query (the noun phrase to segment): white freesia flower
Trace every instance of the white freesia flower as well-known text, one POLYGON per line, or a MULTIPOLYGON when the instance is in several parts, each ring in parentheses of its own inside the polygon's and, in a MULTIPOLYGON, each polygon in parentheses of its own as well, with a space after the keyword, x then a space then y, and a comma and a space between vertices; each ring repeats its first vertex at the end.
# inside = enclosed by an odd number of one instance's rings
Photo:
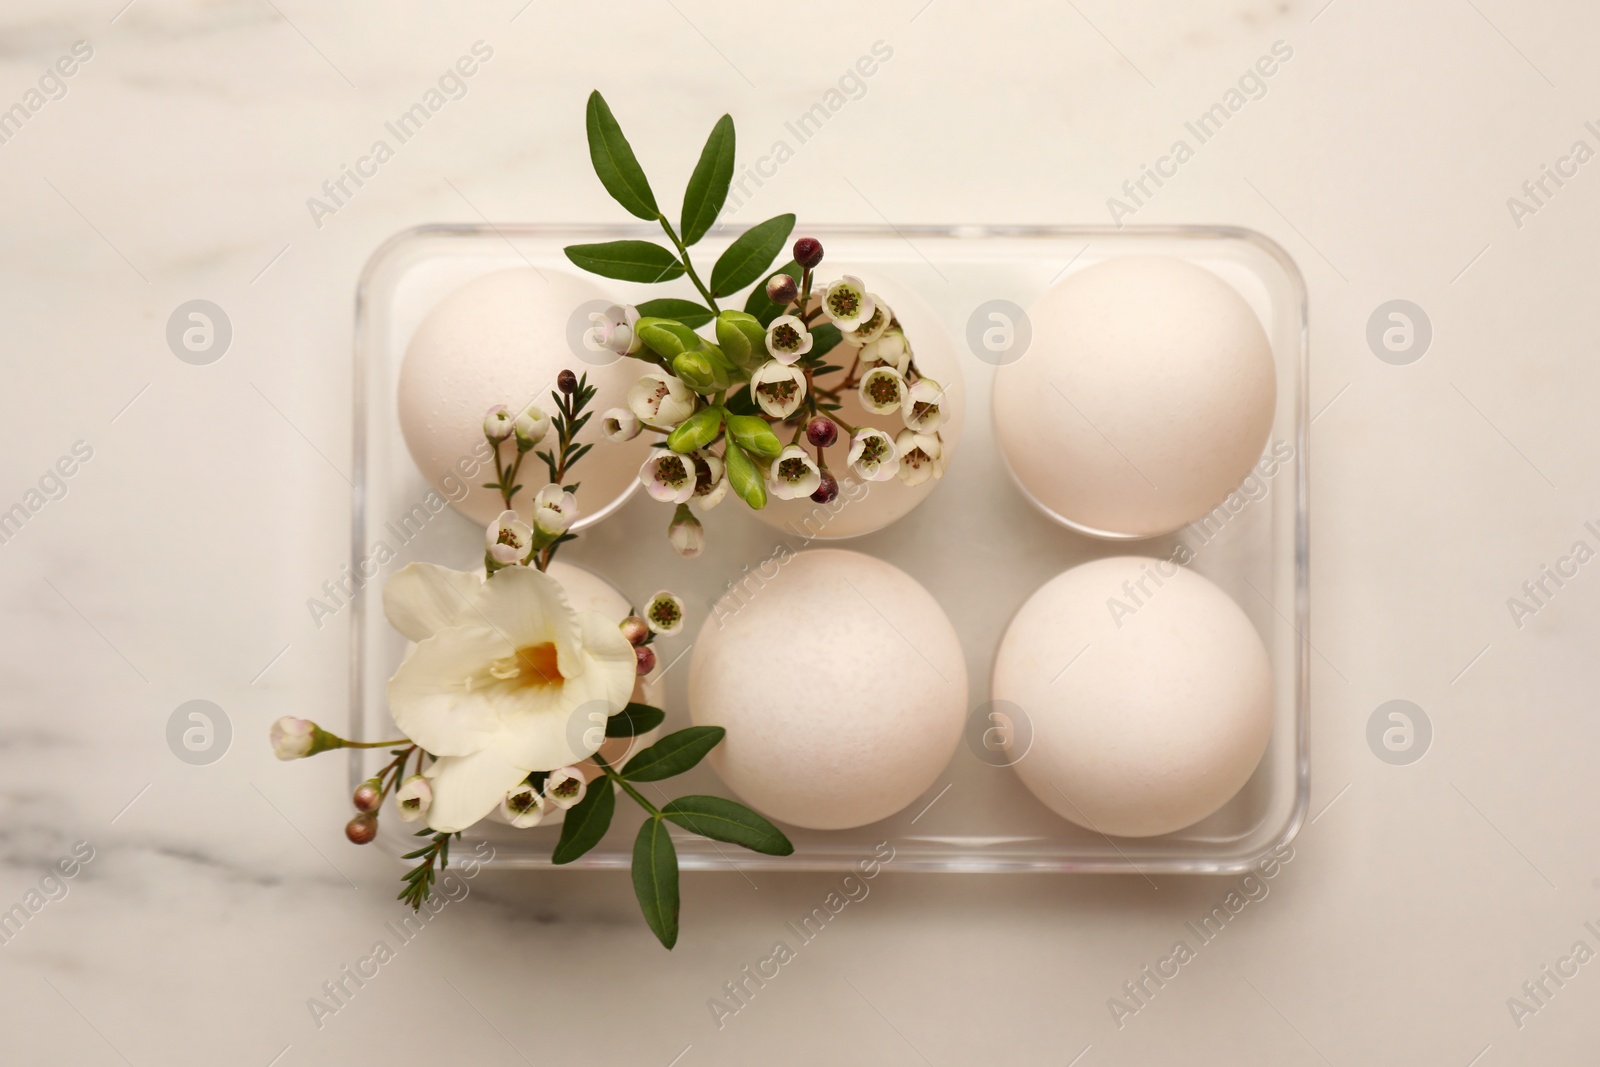
POLYGON ((511 436, 514 426, 514 420, 505 405, 496 405, 489 409, 485 416, 483 424, 483 431, 486 438, 492 442, 500 442, 511 436))
POLYGON ((870 319, 875 308, 872 297, 868 294, 859 278, 847 275, 829 285, 823 296, 821 307, 825 315, 843 332, 853 331, 870 319))
POLYGON ((693 459, 667 449, 654 449, 642 466, 639 478, 651 497, 659 501, 671 503, 685 503, 693 497, 697 482, 693 459))
POLYGON ((696 395, 677 377, 661 370, 644 375, 630 388, 627 399, 629 408, 645 424, 655 428, 671 430, 695 411, 696 395))
POLYGON ((879 364, 893 368, 903 375, 908 371, 912 357, 912 352, 902 330, 895 328, 885 329, 881 336, 863 346, 860 353, 860 358, 863 364, 879 364))
POLYGON ((776 318, 768 327, 766 333, 766 346, 770 357, 785 365, 792 365, 802 356, 810 352, 814 340, 804 322, 796 316, 786 315, 776 318))
POLYGON ((848 463, 857 474, 866 481, 883 481, 895 476, 900 465, 895 443, 884 431, 874 428, 863 428, 854 435, 847 459, 848 463))
POLYGON ((803 371, 775 360, 770 360, 761 366, 751 378, 749 387, 759 406, 772 418, 785 419, 799 408, 806 395, 806 383, 803 371))
POLYGON ((486 544, 489 555, 498 563, 504 565, 514 565, 526 559, 534 539, 534 531, 528 524, 522 521, 514 510, 505 510, 486 528, 486 544))
POLYGON ((505 792, 498 806, 498 813, 501 819, 515 828, 533 828, 543 820, 547 807, 546 798, 532 786, 524 782, 505 792))
POLYGON ((722 457, 706 449, 701 449, 692 454, 696 477, 694 500, 703 510, 710 510, 720 503, 728 491, 725 463, 722 457))
POLYGON ((584 341, 587 348, 593 352, 609 351, 619 355, 632 355, 643 346, 635 328, 640 316, 636 307, 629 305, 612 305, 603 313, 591 313, 589 318, 592 325, 585 335, 584 341))
POLYGON ((414 774, 405 780, 395 793, 395 800, 398 816, 402 822, 411 823, 426 817, 432 802, 432 787, 427 777, 421 774, 414 774))
POLYGON ((859 386, 860 401, 866 409, 880 415, 903 410, 909 387, 900 372, 887 366, 876 366, 864 375, 859 386))
POLYGON ((682 628, 685 617, 684 603, 681 599, 668 591, 663 590, 655 594, 646 606, 644 617, 650 629, 659 636, 675 636, 682 628))
POLYGON ((635 683, 637 656, 615 621, 598 612, 574 612, 557 580, 533 568, 511 566, 486 579, 431 564, 412 563, 394 575, 382 590, 385 613, 392 626, 415 644, 388 684, 387 699, 394 721, 407 737, 438 758, 424 773, 433 789, 427 824, 441 833, 465 829, 486 815, 532 771, 544 771, 581 762, 595 752, 600 741, 573 727, 584 707, 614 715, 628 703, 635 683))
POLYGON ((555 537, 565 533, 579 514, 579 509, 575 496, 554 483, 548 483, 539 490, 534 499, 533 520, 539 532, 548 537, 555 537))
MULTIPOLYGON (((545 796, 548 801, 563 810, 569 809, 582 800, 586 793, 588 783, 582 772, 577 767, 569 766, 551 771, 546 781, 545 796)), ((604 783, 605 787, 609 787, 609 783, 604 783)))
POLYGON ((934 433, 943 423, 942 400, 945 391, 942 385, 930 378, 920 378, 908 388, 902 406, 903 420, 908 427, 922 433, 934 433))
POLYGON ((873 312, 854 330, 844 336, 844 340, 848 343, 861 346, 877 341, 888 327, 893 317, 892 311, 877 294, 868 294, 873 306, 873 312))
POLYGON ((532 449, 546 436, 551 424, 549 417, 538 406, 531 404, 514 418, 513 429, 520 450, 525 452, 532 449))
POLYGON ((821 483, 821 472, 815 461, 799 445, 790 445, 785 447, 777 458, 770 464, 769 483, 774 495, 781 499, 792 499, 809 496, 817 490, 821 483))
POLYGON ((601 428, 603 436, 609 441, 621 443, 634 439, 641 432, 642 424, 638 416, 628 409, 622 408, 611 408, 604 412, 601 418, 601 428))
POLYGON ((900 463, 898 474, 901 481, 908 486, 916 486, 931 478, 936 479, 942 477, 944 467, 942 455, 942 439, 935 433, 926 433, 907 428, 899 433, 895 441, 900 463))

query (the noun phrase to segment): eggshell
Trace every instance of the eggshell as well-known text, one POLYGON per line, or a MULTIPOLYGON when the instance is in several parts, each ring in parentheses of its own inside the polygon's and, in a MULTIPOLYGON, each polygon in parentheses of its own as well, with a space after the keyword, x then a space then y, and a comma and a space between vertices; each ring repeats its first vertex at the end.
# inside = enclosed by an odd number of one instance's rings
MULTIPOLYGON (((771 497, 766 507, 755 514, 765 523, 804 537, 825 541, 851 538, 874 532, 902 519, 944 483, 942 479, 931 479, 911 488, 895 478, 879 482, 865 482, 850 472, 847 462, 851 435, 841 429, 838 442, 826 452, 830 468, 841 483, 841 495, 826 506, 804 497, 790 501, 771 497)), ((944 418, 939 430, 946 467, 954 463, 964 424, 966 393, 960 360, 949 333, 935 311, 910 288, 887 273, 886 264, 867 268, 825 260, 819 271, 819 285, 850 274, 861 278, 869 291, 883 297, 901 323, 920 371, 945 387, 941 408, 944 418)), ((843 395, 841 416, 856 427, 880 427, 894 437, 905 427, 899 414, 881 416, 865 411, 856 389, 843 395)), ((828 362, 849 369, 860 349, 843 341, 828 354, 828 362)))
MULTIPOLYGON (((600 413, 611 407, 626 407, 626 391, 646 368, 637 360, 621 358, 604 366, 578 357, 569 345, 569 321, 586 304, 606 304, 607 295, 587 279, 551 269, 518 268, 486 274, 451 293, 428 314, 410 341, 399 376, 397 406, 401 429, 409 451, 424 477, 465 516, 486 525, 505 509, 498 492, 481 486, 494 480, 493 460, 485 459, 474 476, 464 477, 458 465, 488 456, 481 426, 488 408, 503 403, 514 412, 531 402, 553 413, 551 391, 562 368, 584 374, 600 390, 588 409, 596 413, 576 440, 596 445, 575 470, 581 514, 574 527, 592 524, 619 506, 633 490, 649 444, 643 436, 623 445, 605 441, 600 432, 600 413)), ((536 492, 549 481, 544 462, 529 453, 518 477, 524 488, 515 499, 519 513, 528 520, 536 492)), ((502 445, 502 453, 509 461, 515 446, 502 445)))
POLYGON ((688 681, 691 717, 696 724, 724 726, 728 735, 709 757, 718 772, 738 797, 770 817, 805 828, 840 829, 872 823, 902 810, 931 787, 948 763, 960 739, 967 696, 965 661, 955 631, 931 594, 906 573, 876 558, 840 550, 819 550, 783 556, 769 579, 764 571, 718 603, 696 638, 688 681))
POLYGON ((1254 627, 1234 601, 1208 580, 1167 560, 1116 556, 1071 568, 1042 587, 1017 613, 1001 643, 994 666, 991 696, 1014 704, 1031 727, 1031 747, 1022 748, 1030 730, 1014 729, 1009 736, 1016 773, 1041 802, 1068 820, 1104 834, 1138 837, 1168 833, 1199 821, 1222 807, 1249 779, 1264 753, 1271 727, 1272 679, 1268 655, 1254 627))
POLYGON ((1204 268, 1173 258, 1130 256, 1109 260, 1075 273, 1047 291, 1029 311, 1033 344, 1019 360, 998 370, 993 393, 994 430, 1010 470, 1025 494, 1047 514, 1086 533, 1109 536, 1151 536, 1172 530, 1206 513, 1237 486, 1261 456, 1274 416, 1276 381, 1271 347, 1257 316, 1236 290, 1204 268))

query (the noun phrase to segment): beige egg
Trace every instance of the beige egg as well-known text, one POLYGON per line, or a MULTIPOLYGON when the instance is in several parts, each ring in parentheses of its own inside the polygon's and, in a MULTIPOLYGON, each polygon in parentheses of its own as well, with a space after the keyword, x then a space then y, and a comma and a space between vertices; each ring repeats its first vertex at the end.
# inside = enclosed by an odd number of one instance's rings
MULTIPOLYGON (((850 471, 847 461, 851 436, 841 428, 838 442, 825 452, 831 469, 840 482, 841 495, 825 506, 804 497, 784 501, 773 496, 757 516, 765 523, 808 539, 831 540, 852 538, 879 530, 905 517, 943 484, 941 479, 930 479, 916 486, 906 486, 897 477, 877 482, 864 481, 850 471)), ((825 260, 818 272, 821 285, 848 274, 860 277, 869 291, 883 298, 902 325, 918 369, 946 389, 940 405, 945 417, 939 429, 945 466, 954 462, 964 423, 966 396, 960 360, 949 333, 936 312, 911 287, 890 276, 885 265, 862 267, 825 260)), ((841 416, 856 427, 875 426, 895 437, 905 426, 899 415, 878 415, 865 410, 854 388, 843 395, 841 416)), ((860 349, 843 341, 828 354, 828 361, 849 370, 860 349)))
POLYGON ((818 550, 781 556, 718 603, 695 639, 688 682, 691 717, 696 724, 724 726, 728 736, 710 755, 716 771, 743 801, 773 818, 804 828, 841 829, 871 823, 899 812, 932 786, 947 766, 960 738, 968 694, 964 655, 952 625, 930 593, 906 573, 874 557, 840 550, 818 550))
POLYGON ((1263 452, 1275 413, 1276 375, 1270 343, 1255 313, 1235 289, 1202 267, 1174 258, 1131 256, 1109 260, 1073 274, 1046 292, 1029 311, 1033 341, 1020 360, 998 370, 992 397, 995 433, 1012 474, 1025 494, 1045 513, 1084 532, 1105 536, 1151 536, 1177 528, 1210 510, 1243 480, 1263 452))
MULTIPOLYGON (((588 409, 596 413, 576 440, 596 445, 573 472, 580 483, 578 528, 594 523, 619 506, 634 489, 649 443, 643 437, 621 444, 605 441, 600 432, 600 413, 611 407, 625 407, 628 388, 648 368, 629 357, 599 366, 599 357, 579 358, 569 343, 569 323, 584 306, 607 304, 606 294, 588 279, 555 270, 521 268, 490 273, 457 289, 431 310, 410 341, 400 373, 397 400, 401 429, 409 451, 424 477, 466 516, 486 525, 505 509, 497 491, 481 487, 496 478, 481 426, 487 410, 502 403, 514 412, 533 402, 548 414, 555 410, 550 393, 562 368, 583 374, 600 390, 588 409), (476 470, 464 476, 463 464, 476 470)), ((519 481, 524 487, 514 500, 524 519, 530 518, 534 494, 549 481, 545 464, 530 452, 521 466, 519 481)), ((500 449, 509 462, 515 446, 507 443, 500 449)))
POLYGON ((1196 823, 1223 807, 1248 781, 1264 753, 1271 730, 1272 672, 1262 640, 1239 606, 1212 582, 1165 559, 1117 557, 1087 563, 1066 571, 1039 589, 1014 617, 997 652, 992 679, 992 699, 1009 702, 1011 717, 1027 724, 1011 731, 1007 742, 1017 775, 1042 803, 1073 823, 1104 834, 1139 837, 1168 833, 1196 823))

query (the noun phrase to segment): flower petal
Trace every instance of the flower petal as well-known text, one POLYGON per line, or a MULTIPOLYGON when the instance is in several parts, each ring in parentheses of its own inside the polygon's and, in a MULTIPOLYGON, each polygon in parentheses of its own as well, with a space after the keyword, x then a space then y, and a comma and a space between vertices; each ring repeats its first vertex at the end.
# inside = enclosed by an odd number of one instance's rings
POLYGON ((403 733, 431 754, 461 756, 480 751, 498 730, 495 703, 487 697, 493 682, 485 672, 488 665, 513 654, 516 648, 494 629, 482 626, 457 626, 444 629, 416 644, 387 685, 387 698, 391 714, 403 733))
POLYGON ((533 567, 517 567, 498 571, 483 584, 474 604, 474 618, 463 620, 488 626, 496 631, 515 649, 549 643, 556 647, 558 668, 563 677, 571 679, 582 672, 581 647, 574 613, 559 582, 533 567))
POLYGON ((383 588, 383 604, 386 617, 394 628, 413 642, 420 642, 446 627, 456 625, 463 611, 468 610, 483 583, 477 575, 429 563, 410 563, 392 576, 383 588))
POLYGON ((431 781, 433 796, 428 812, 428 825, 437 832, 455 832, 473 825, 495 809, 508 790, 524 779, 528 772, 509 761, 509 748, 497 742, 472 755, 443 757, 430 766, 423 774, 431 781))

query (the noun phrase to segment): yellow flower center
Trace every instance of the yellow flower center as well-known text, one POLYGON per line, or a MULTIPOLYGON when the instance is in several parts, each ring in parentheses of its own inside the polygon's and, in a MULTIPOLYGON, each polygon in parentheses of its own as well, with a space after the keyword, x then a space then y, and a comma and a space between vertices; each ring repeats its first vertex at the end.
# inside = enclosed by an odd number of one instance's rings
POLYGON ((495 661, 490 665, 489 672, 495 678, 504 681, 516 680, 519 684, 538 687, 558 686, 565 681, 559 669, 557 651, 553 643, 547 643, 520 648, 512 655, 495 661))

